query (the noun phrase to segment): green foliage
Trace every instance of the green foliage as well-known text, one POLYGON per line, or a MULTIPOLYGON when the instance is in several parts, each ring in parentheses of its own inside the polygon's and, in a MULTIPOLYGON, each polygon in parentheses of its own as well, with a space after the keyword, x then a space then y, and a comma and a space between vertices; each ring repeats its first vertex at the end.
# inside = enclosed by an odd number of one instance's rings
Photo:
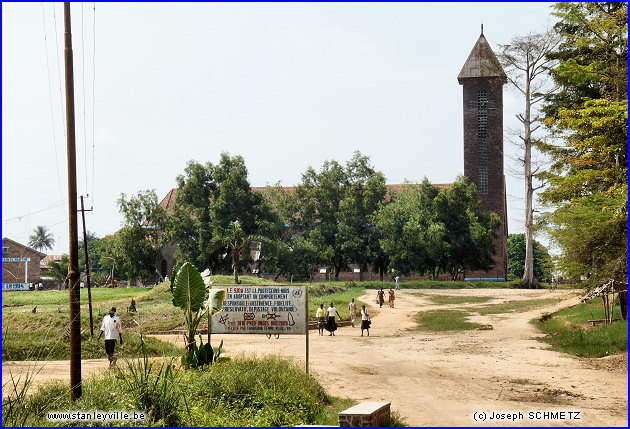
MULTIPOLYGON (((597 298, 588 303, 584 303, 560 311, 542 320, 534 319, 532 323, 548 335, 541 340, 550 344, 552 349, 558 351, 584 357, 601 357, 627 351, 627 321, 621 321, 615 322, 611 325, 599 325, 595 327, 591 326, 588 321, 595 319, 604 319, 604 313, 601 299, 597 298)), ((616 306, 614 318, 621 316, 616 306)))
MULTIPOLYGON (((211 244, 216 231, 230 228, 230 222, 238 221, 245 236, 254 236, 258 235, 273 238, 279 228, 277 217, 262 194, 252 192, 247 177, 247 170, 244 160, 241 156, 230 157, 228 153, 222 153, 219 164, 208 163, 204 165, 191 161, 187 165, 183 174, 177 177, 178 188, 175 204, 167 226, 167 241, 178 244, 177 259, 190 262, 203 269, 210 268, 214 273, 231 265, 222 258, 229 250, 227 244, 218 248, 211 244)), ((249 254, 242 254, 245 263, 250 260, 249 254)))
POLYGON ((146 282, 151 279, 155 279, 158 265, 161 258, 161 233, 166 221, 166 214, 164 210, 159 204, 155 190, 147 190, 129 198, 123 193, 117 202, 120 211, 124 218, 123 228, 116 232, 113 244, 113 250, 114 258, 128 279, 138 278, 146 282))
POLYGON ((186 368, 196 368, 211 364, 218 362, 223 346, 223 339, 218 347, 215 351, 209 343, 204 344, 201 335, 200 338, 200 343, 199 347, 195 341, 194 348, 192 352, 187 353, 182 356, 181 361, 182 366, 186 368))
POLYGON ((275 271, 277 277, 282 276, 292 282, 294 280, 310 280, 316 267, 317 257, 317 251, 314 245, 310 241, 299 235, 291 235, 286 242, 281 242, 276 251, 265 264, 265 270, 275 271))
POLYGON ((180 422, 180 402, 184 401, 187 410, 188 406, 185 397, 179 391, 172 368, 172 358, 170 363, 162 362, 156 374, 153 368, 154 363, 149 361, 147 351, 142 336, 141 339, 142 360, 127 362, 127 371, 118 373, 117 378, 124 383, 132 397, 137 409, 146 411, 148 415, 148 423, 160 422, 167 426, 177 426, 180 422))
POLYGON ((204 349, 203 341, 198 347, 194 337, 201 320, 210 312, 211 316, 221 311, 226 294, 224 289, 209 289, 210 277, 207 269, 202 276, 193 264, 186 262, 178 272, 173 274, 171 281, 171 291, 173 295, 173 304, 184 311, 186 328, 185 340, 187 344, 186 353, 182 360, 183 364, 195 366, 214 362, 207 356, 213 356, 212 349, 208 343, 204 349))
POLYGON ((33 248, 37 250, 42 250, 51 249, 55 242, 53 235, 49 232, 47 227, 39 225, 33 231, 33 233, 29 237, 28 245, 33 248))
POLYGON ((406 189, 397 195, 393 202, 383 207, 376 216, 376 224, 381 236, 380 242, 384 252, 390 256, 391 260, 389 267, 405 275, 415 272, 422 274, 429 272, 435 280, 441 272, 449 272, 454 279, 467 270, 488 269, 492 261, 494 231, 499 225, 498 215, 494 214, 486 214, 481 211, 480 204, 473 186, 466 184, 465 178, 461 177, 450 188, 441 190, 430 184, 426 178, 420 186, 409 185, 406 189))
POLYGON ((627 2, 596 2, 592 3, 558 3, 554 7, 560 20, 555 28, 564 41, 552 56, 561 62, 551 73, 561 90, 546 99, 545 123, 562 143, 541 145, 541 149, 548 153, 553 163, 550 170, 541 175, 550 185, 542 194, 543 203, 556 209, 543 219, 545 227, 562 252, 559 262, 561 269, 573 280, 585 276, 593 280, 613 278, 623 281, 627 280, 627 28, 627 2))
MULTIPOLYGON (((508 274, 511 279, 522 279, 525 265, 525 234, 509 234, 508 239, 508 274)), ((551 280, 553 265, 551 258, 546 248, 534 239, 533 243, 534 259, 533 257, 534 270, 534 276, 537 282, 545 282, 549 283, 551 280)))
POLYGON ((68 276, 69 266, 69 260, 68 255, 63 254, 60 261, 61 262, 51 261, 47 264, 49 268, 45 275, 53 279, 57 283, 60 288, 67 288, 69 280, 68 276))
POLYGON ((383 202, 386 193, 385 178, 370 165, 369 158, 363 156, 357 151, 344 167, 336 161, 325 161, 318 173, 310 166, 302 176, 302 182, 297 186, 293 195, 282 195, 284 220, 296 234, 303 235, 317 251, 317 263, 333 269, 336 280, 340 271, 347 268, 350 263, 357 263, 364 267, 372 262, 379 252, 378 241, 374 237, 372 222, 373 215, 383 202))

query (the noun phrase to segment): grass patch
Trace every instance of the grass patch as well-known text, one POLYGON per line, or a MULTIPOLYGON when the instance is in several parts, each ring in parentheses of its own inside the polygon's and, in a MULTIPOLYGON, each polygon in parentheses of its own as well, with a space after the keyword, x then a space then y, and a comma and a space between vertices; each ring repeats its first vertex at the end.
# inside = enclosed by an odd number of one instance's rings
POLYGON ((436 295, 434 296, 430 296, 429 299, 434 303, 440 305, 456 304, 473 303, 484 303, 495 298, 489 297, 461 296, 436 295))
POLYGON ((509 301, 499 304, 494 304, 477 308, 474 310, 481 315, 496 314, 515 312, 526 312, 540 307, 558 302, 560 298, 545 298, 543 299, 537 299, 523 300, 509 301))
MULTIPOLYGON (((82 426, 88 422, 48 422, 44 416, 47 411, 101 410, 105 411, 120 410, 129 412, 145 408, 153 411, 150 419, 138 425, 143 426, 162 426, 175 423, 184 426, 291 426, 299 424, 337 424, 336 413, 348 405, 347 400, 335 399, 328 396, 322 386, 295 364, 278 358, 249 359, 241 357, 231 361, 217 364, 202 370, 185 370, 169 371, 164 364, 151 369, 141 361, 134 368, 143 374, 139 377, 128 368, 83 379, 83 396, 74 403, 70 403, 67 384, 60 381, 46 385, 25 398, 19 409, 14 412, 14 422, 24 422, 24 426, 51 426, 55 425, 82 426), (173 393, 163 394, 161 389, 151 395, 137 396, 146 393, 144 379, 160 388, 164 382, 173 393)), ((105 424, 116 426, 134 424, 130 421, 112 421, 105 424)), ((3 403, 3 423, 7 422, 6 418, 6 399, 3 403)))
POLYGON ((487 330, 492 329, 491 325, 472 323, 465 319, 471 315, 469 312, 457 310, 439 310, 418 313, 415 318, 418 324, 418 330, 439 332, 444 331, 482 330, 487 330))
MULTIPOLYGON (((628 327, 627 320, 617 321, 610 325, 599 325, 594 327, 587 321, 597 319, 604 319, 604 313, 601 298, 597 298, 587 303, 582 303, 576 306, 565 309, 551 315, 547 315, 544 321, 536 319, 531 322, 546 333, 547 337, 540 339, 551 345, 551 349, 562 352, 582 357, 602 357, 627 351, 627 331, 628 327)), ((619 307, 615 307, 614 317, 620 317, 619 307)))

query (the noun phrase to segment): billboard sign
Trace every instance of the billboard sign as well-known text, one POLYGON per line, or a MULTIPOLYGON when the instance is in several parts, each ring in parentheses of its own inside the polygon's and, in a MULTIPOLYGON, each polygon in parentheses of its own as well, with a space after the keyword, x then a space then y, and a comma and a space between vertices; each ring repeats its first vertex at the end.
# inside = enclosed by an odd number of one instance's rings
POLYGON ((211 317, 211 333, 218 334, 306 334, 308 317, 306 293, 307 286, 290 286, 286 285, 260 286, 213 286, 213 288, 226 290, 226 295, 223 305, 223 310, 211 317))

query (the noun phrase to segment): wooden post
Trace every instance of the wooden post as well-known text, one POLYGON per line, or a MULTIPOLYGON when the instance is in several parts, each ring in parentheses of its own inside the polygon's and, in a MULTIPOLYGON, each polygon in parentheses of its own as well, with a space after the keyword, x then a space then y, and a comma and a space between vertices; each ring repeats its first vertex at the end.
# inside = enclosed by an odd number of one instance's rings
POLYGON ((86 262, 86 277, 88 292, 89 311, 90 321, 90 327, 91 339, 94 335, 93 324, 93 315, 91 295, 91 286, 89 266, 89 262, 88 249, 86 229, 85 220, 85 213, 83 196, 81 195, 80 200, 81 198, 82 225, 83 224, 84 250, 86 262))
POLYGON ((305 286, 306 292, 306 370, 307 376, 309 373, 309 316, 310 318, 309 311, 309 300, 308 289, 309 289, 308 285, 305 286))
POLYGON ((81 350, 80 291, 80 275, 78 267, 78 246, 77 213, 76 168, 74 95, 72 38, 70 6, 70 2, 64 2, 64 47, 65 69, 66 108, 67 144, 68 178, 69 222, 69 304, 70 326, 69 338, 70 346, 70 376, 71 398, 72 402, 81 397, 82 393, 81 380, 81 350))

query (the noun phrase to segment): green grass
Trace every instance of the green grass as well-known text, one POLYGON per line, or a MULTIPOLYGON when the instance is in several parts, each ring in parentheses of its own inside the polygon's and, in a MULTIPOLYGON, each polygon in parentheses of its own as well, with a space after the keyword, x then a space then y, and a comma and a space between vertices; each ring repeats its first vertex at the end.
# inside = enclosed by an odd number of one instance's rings
MULTIPOLYGON (((582 357, 601 357, 627 351, 627 331, 628 327, 627 320, 617 321, 610 325, 599 324, 594 328, 587 320, 604 319, 604 313, 601 299, 597 298, 587 303, 583 303, 546 316, 543 321, 536 319, 531 322, 548 335, 541 340, 551 345, 551 349, 562 352, 582 357)), ((614 317, 620 317, 620 311, 618 305, 613 313, 614 317)))
POLYGON ((418 313, 415 318, 418 324, 417 330, 438 332, 447 331, 478 330, 487 330, 492 329, 491 325, 468 322, 466 318, 471 315, 469 312, 457 310, 437 310, 418 313))
POLYGON ((495 304, 476 308, 473 310, 481 315, 496 314, 515 312, 526 312, 540 307, 558 302, 560 298, 546 298, 542 299, 535 299, 523 300, 509 301, 499 304, 495 304))
MULTIPOLYGON (((305 374, 300 366, 275 357, 256 359, 240 357, 230 361, 214 365, 201 370, 178 370, 169 375, 163 372, 168 379, 170 393, 166 395, 160 392, 145 397, 144 408, 153 407, 155 417, 141 424, 143 426, 159 426, 170 424, 185 426, 291 426, 298 424, 338 424, 336 413, 351 405, 350 401, 330 397, 315 379, 305 374)), ((37 390, 25 400, 17 417, 26 416, 25 426, 48 426, 55 425, 44 418, 46 411, 99 410, 105 411, 112 410, 134 411, 139 409, 137 392, 142 388, 132 373, 119 362, 120 370, 83 379, 83 396, 73 404, 69 400, 68 388, 65 382, 55 382, 37 390)), ((124 426, 134 423, 129 421, 113 421, 106 425, 124 426)), ((60 424, 72 426, 90 424, 87 422, 65 422, 60 424)), ((5 401, 3 401, 3 424, 11 423, 5 419, 5 401)), ((157 380, 155 371, 148 380, 157 380)), ((159 364, 153 371, 160 370, 159 364)))
POLYGON ((495 298, 489 297, 461 296, 437 295, 433 296, 429 296, 429 299, 434 303, 440 305, 456 304, 475 303, 484 303, 495 298))
MULTIPOLYGON (((69 298, 69 290, 53 291, 13 292, 2 292, 2 305, 19 305, 27 307, 42 306, 68 306, 69 298)), ((154 288, 148 287, 136 287, 134 288, 92 288, 91 293, 93 306, 96 303, 110 302, 114 301, 136 299, 150 292, 154 288)), ((86 287, 81 290, 81 303, 87 305, 88 303, 88 291, 86 287)))

